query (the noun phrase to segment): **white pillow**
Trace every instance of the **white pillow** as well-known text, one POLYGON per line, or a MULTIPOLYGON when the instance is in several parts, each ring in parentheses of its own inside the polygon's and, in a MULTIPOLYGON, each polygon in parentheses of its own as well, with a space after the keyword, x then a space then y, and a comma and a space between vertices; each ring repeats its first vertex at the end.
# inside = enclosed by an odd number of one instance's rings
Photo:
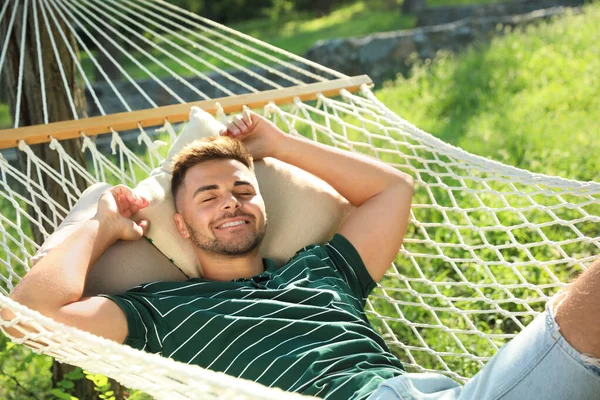
MULTIPOLYGON (((264 257, 273 259, 278 265, 282 265, 300 249, 308 244, 325 242, 332 237, 351 208, 348 202, 330 186, 320 179, 298 168, 275 159, 269 158, 254 163, 260 190, 265 201, 269 224, 266 236, 261 247, 261 253, 264 257)), ((197 107, 191 107, 189 122, 172 147, 162 167, 154 171, 150 177, 140 183, 135 190, 150 200, 150 206, 140 211, 133 217, 136 221, 145 218, 151 221, 147 236, 158 249, 169 258, 189 277, 197 277, 201 275, 201 267, 191 241, 181 239, 173 219, 175 209, 170 188, 170 167, 172 158, 187 144, 202 137, 217 136, 224 126, 211 115, 197 107)))
MULTIPOLYGON (((160 280, 175 281, 184 281, 188 278, 145 238, 137 241, 118 241, 105 252, 97 261, 91 269, 88 275, 85 288, 85 295, 92 295, 101 293, 110 294, 122 293, 128 289, 141 283, 160 280)), ((53 234, 49 237, 31 260, 32 267, 53 248, 57 246, 75 231, 87 220, 91 218, 96 214, 98 201, 102 193, 109 189, 110 185, 103 183, 97 183, 85 190, 80 198, 53 234)))
MULTIPOLYGON (((151 240, 152 246, 144 239, 134 242, 119 242, 108 250, 96 264, 89 278, 95 281, 88 286, 101 293, 115 293, 114 286, 122 290, 124 286, 157 280, 184 280, 183 274, 167 265, 169 258, 188 277, 201 277, 201 269, 192 242, 188 240, 182 240, 173 219, 175 209, 170 191, 170 167, 172 158, 187 144, 202 137, 218 135, 224 125, 217 121, 209 114, 197 107, 192 107, 189 121, 170 150, 166 160, 135 188, 136 192, 148 198, 150 205, 133 216, 134 220, 149 219, 151 223, 146 236, 151 240), (158 258, 152 245, 159 249, 166 257, 158 258), (120 268, 104 265, 109 260, 120 268), (113 261, 117 254, 121 258, 117 263, 113 261), (142 273, 147 268, 148 275, 142 273)), ((271 158, 255 162, 255 169, 261 193, 265 201, 269 223, 266 237, 261 247, 261 253, 264 257, 273 259, 278 265, 283 265, 299 249, 311 243, 324 243, 332 237, 349 212, 352 206, 330 186, 316 177, 298 168, 271 158)), ((33 260, 37 260, 74 230, 68 228, 64 221, 56 233, 52 235, 33 260)), ((81 200, 73 209, 65 221, 73 219, 81 200)), ((87 190, 97 193, 96 202, 102 190, 95 186, 87 190)), ((92 196, 86 198, 85 210, 89 209, 92 196)), ((95 214, 95 209, 86 215, 88 219, 95 214)))

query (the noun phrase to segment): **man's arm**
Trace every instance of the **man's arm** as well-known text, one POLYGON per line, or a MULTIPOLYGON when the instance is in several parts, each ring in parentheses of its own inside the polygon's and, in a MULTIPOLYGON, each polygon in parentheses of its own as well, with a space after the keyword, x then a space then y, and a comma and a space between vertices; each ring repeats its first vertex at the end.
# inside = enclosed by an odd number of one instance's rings
MULTIPOLYGON (((47 254, 23 279, 11 294, 11 299, 55 320, 81 329, 97 335, 123 343, 127 335, 127 321, 124 313, 115 303, 108 299, 100 297, 83 297, 86 279, 90 268, 103 253, 118 239, 135 240, 141 237, 148 227, 148 222, 144 220, 137 224, 128 218, 139 210, 148 205, 147 201, 141 198, 124 186, 117 186, 106 192, 100 199, 96 216, 85 223, 62 243, 47 254)), ((15 317, 9 309, 2 309, 1 313, 2 319, 9 320, 15 317)), ((6 330, 9 334, 18 337, 23 335, 15 328, 6 330)))
POLYGON ((304 139, 283 134, 276 126, 256 114, 247 114, 235 118, 225 134, 243 140, 255 159, 270 156, 308 171, 328 183, 357 208, 350 214, 339 230, 356 248, 374 281, 379 281, 391 264, 400 249, 408 223, 413 190, 413 179, 408 175, 372 158, 347 152, 304 139))

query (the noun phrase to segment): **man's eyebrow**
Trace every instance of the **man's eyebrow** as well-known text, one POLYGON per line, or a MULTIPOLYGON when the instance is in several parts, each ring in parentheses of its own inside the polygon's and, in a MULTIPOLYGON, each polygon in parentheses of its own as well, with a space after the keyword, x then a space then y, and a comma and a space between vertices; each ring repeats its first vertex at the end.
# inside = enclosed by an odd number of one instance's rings
POLYGON ((234 186, 235 187, 239 186, 248 185, 253 187, 252 183, 251 183, 247 181, 235 181, 234 186))
POLYGON ((214 184, 212 185, 207 185, 199 187, 194 193, 193 195, 193 199, 197 195, 205 191, 218 189, 218 185, 214 185, 214 184))
MULTIPOLYGON (((214 184, 210 185, 208 185, 202 186, 197 189, 196 190, 193 195, 193 199, 197 195, 205 191, 218 189, 219 187, 218 185, 214 184)), ((248 185, 253 187, 252 183, 251 183, 247 181, 235 181, 234 183, 234 187, 248 185)))

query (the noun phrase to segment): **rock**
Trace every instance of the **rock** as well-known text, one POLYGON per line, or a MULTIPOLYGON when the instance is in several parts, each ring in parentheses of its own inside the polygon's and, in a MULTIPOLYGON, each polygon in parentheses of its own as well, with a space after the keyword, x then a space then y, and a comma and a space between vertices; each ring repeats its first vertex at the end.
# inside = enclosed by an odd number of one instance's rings
MULTIPOLYGON (((535 11, 522 15, 471 17, 444 24, 394 32, 379 33, 367 36, 319 42, 309 49, 306 55, 309 59, 348 75, 368 74, 376 84, 382 84, 385 80, 407 71, 407 62, 415 52, 420 59, 434 58, 439 50, 458 52, 474 42, 487 42, 495 35, 503 33, 497 29, 498 25, 515 27, 535 23, 565 13, 568 9, 561 7, 535 11)), ((581 11, 576 7, 575 12, 581 11)))

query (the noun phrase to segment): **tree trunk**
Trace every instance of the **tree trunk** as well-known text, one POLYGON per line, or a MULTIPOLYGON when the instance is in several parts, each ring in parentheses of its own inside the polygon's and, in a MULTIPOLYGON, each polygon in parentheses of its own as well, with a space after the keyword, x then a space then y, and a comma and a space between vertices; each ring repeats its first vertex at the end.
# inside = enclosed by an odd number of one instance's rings
MULTIPOLYGON (((8 99, 7 95, 6 90, 0 90, 0 104, 4 104, 7 103, 8 99)), ((0 76, 0 88, 6 88, 6 86, 3 81, 2 76, 0 76)), ((1 39, 0 42, 1 43, 2 43, 1 39)))
MULTIPOLYGON (((21 43, 24 6, 21 1, 12 31, 8 32, 8 18, 4 18, 0 23, 0 44, 10 34, 7 58, 4 63, 2 80, 6 88, 5 92, 13 118, 17 104, 17 90, 21 49, 25 50, 22 90, 20 105, 19 126, 44 124, 44 119, 40 80, 42 75, 39 68, 32 4, 29 2, 25 43, 21 43)), ((84 87, 81 79, 76 79, 76 66, 54 24, 51 25, 60 61, 55 57, 51 42, 39 8, 42 3, 38 3, 38 19, 47 109, 49 123, 73 119, 73 113, 67 92, 71 95, 78 117, 85 117, 85 98, 84 87), (59 63, 64 68, 65 80, 61 77, 59 63)), ((52 181, 47 175, 38 178, 36 168, 31 168, 31 179, 35 181, 42 180, 48 195, 68 209, 67 197, 61 186, 52 181)), ((56 171, 60 171, 60 163, 58 153, 50 149, 47 144, 31 145, 32 151, 56 171)), ((93 383, 87 379, 81 379, 75 382, 73 393, 80 399, 97 400, 99 393, 95 391, 93 383)), ((85 167, 85 162, 79 139, 60 141, 67 153, 85 167)), ((61 364, 55 361, 52 368, 53 378, 53 386, 63 378, 64 374, 72 370, 72 366, 61 364)), ((44 234, 33 224, 32 229, 34 240, 40 245, 44 240, 44 234)), ((44 202, 38 202, 39 212, 47 216, 52 216, 52 211, 44 202)), ((77 44, 64 25, 60 27, 66 35, 72 48, 77 52, 77 44)), ((111 381, 116 399, 122 399, 122 388, 117 382, 111 381)), ((21 170, 26 171, 26 155, 18 151, 18 162, 21 170)), ((29 206, 28 213, 37 221, 38 211, 29 206)), ((76 183, 81 191, 86 187, 84 179, 78 179, 76 183)), ((46 224, 44 228, 51 233, 53 228, 46 224)))
POLYGON ((402 12, 406 14, 412 14, 420 12, 426 9, 426 0, 404 0, 402 6, 402 12))

